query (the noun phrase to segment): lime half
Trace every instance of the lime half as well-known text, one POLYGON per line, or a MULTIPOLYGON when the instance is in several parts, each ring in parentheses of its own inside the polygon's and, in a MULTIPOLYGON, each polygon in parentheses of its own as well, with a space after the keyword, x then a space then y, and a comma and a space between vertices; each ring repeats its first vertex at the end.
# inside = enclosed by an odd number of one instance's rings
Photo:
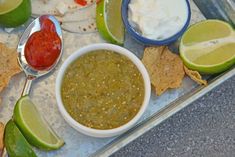
POLYGON ((25 138, 17 127, 15 123, 11 120, 6 124, 4 138, 4 143, 6 147, 8 155, 11 157, 36 157, 36 155, 32 149, 30 145, 26 140, 25 138))
POLYGON ((31 14, 31 1, 29 0, 0 0, 0 25, 2 25, 6 27, 16 27, 22 24, 27 21, 31 14))
POLYGON ((14 111, 13 119, 16 123, 19 128, 28 141, 29 143, 38 148, 46 150, 52 150, 60 148, 64 143, 64 141, 57 136, 54 132, 47 124, 43 118, 40 115, 34 104, 32 102, 28 96, 23 96, 25 97, 20 98, 16 104, 14 111))
POLYGON ((122 0, 102 0, 98 2, 96 12, 96 21, 98 30, 102 37, 106 40, 110 42, 115 44, 122 45, 124 41, 124 27, 121 16, 121 10, 122 0))
POLYGON ((204 73, 210 74, 219 73, 224 71, 230 67, 235 64, 235 33, 232 27, 228 23, 218 20, 206 20, 193 25, 186 31, 181 40, 180 47, 180 54, 183 60, 185 65, 189 68, 204 73))

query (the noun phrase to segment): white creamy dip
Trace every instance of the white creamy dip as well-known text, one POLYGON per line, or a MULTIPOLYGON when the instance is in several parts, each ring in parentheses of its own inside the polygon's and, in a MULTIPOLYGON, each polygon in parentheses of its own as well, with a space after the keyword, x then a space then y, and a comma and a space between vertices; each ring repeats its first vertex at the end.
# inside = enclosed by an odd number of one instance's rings
POLYGON ((188 8, 187 4, 185 0, 131 0, 128 7, 128 19, 132 27, 143 36, 149 39, 158 40, 163 40, 168 38, 174 35, 180 31, 184 26, 187 20, 188 16, 188 8))

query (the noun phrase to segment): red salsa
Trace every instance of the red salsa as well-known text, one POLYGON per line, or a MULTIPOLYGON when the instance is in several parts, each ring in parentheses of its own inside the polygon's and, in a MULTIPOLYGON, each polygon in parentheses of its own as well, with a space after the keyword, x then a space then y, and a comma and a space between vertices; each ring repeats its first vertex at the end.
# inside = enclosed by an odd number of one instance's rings
MULTIPOLYGON (((76 3, 82 6, 86 6, 87 4, 87 0, 74 0, 76 3)), ((96 0, 97 5, 101 0, 96 0)), ((91 0, 91 2, 92 2, 92 1, 91 0)))
POLYGON ((73 0, 78 4, 84 6, 88 5, 87 4, 87 1, 85 0, 73 0))
POLYGON ((42 17, 40 20, 41 30, 36 32, 31 35, 26 44, 25 49, 25 57, 29 65, 38 70, 44 70, 52 66, 56 61, 60 54, 61 49, 62 45, 61 40, 57 33, 56 34, 56 29, 54 24, 50 19, 42 17))

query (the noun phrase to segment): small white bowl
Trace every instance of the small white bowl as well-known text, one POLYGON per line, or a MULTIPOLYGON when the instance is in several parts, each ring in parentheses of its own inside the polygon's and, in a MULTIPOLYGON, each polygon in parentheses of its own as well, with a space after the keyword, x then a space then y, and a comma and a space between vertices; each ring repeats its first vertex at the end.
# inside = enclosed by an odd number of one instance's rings
POLYGON ((56 97, 57 103, 59 110, 64 118, 73 128, 82 133, 89 136, 98 137, 110 137, 122 134, 123 133, 129 129, 138 121, 145 111, 148 105, 150 97, 151 89, 150 79, 148 74, 147 71, 142 63, 133 53, 126 49, 115 45, 103 43, 101 44, 93 44, 82 48, 78 50, 69 57, 68 58, 63 64, 59 71, 56 81, 56 97), (64 74, 69 65, 78 58, 82 55, 83 55, 92 51, 99 50, 104 50, 110 50, 116 52, 125 56, 131 60, 137 67, 141 73, 143 77, 145 89, 145 94, 143 103, 139 111, 134 118, 127 123, 117 128, 106 130, 102 130, 90 128, 85 126, 74 120, 66 110, 63 104, 61 96, 61 85, 63 80, 64 74))

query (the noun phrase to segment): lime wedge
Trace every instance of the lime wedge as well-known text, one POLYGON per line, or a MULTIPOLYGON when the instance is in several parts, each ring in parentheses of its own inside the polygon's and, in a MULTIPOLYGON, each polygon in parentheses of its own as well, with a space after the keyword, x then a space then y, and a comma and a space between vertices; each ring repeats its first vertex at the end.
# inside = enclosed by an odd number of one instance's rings
POLYGON ((193 25, 186 31, 181 40, 180 47, 180 54, 186 66, 191 69, 196 70, 202 73, 213 74, 222 72, 229 68, 235 64, 235 33, 232 27, 228 23, 218 20, 206 20, 193 25))
POLYGON ((4 141, 4 143, 6 147, 7 152, 10 157, 37 157, 33 150, 32 149, 30 145, 26 140, 25 138, 17 127, 15 123, 11 120, 7 123, 7 124, 5 128, 4 141))
POLYGON ((64 144, 63 140, 58 137, 54 132, 47 124, 43 118, 40 115, 34 104, 32 102, 28 96, 23 96, 25 97, 20 98, 16 104, 14 111, 13 119, 16 123, 19 128, 28 141, 29 143, 38 148, 45 150, 52 150, 60 148, 64 144))
POLYGON ((98 2, 96 12, 96 21, 98 30, 103 38, 109 42, 120 45, 122 45, 124 41, 124 27, 121 16, 121 10, 122 0, 102 0, 98 2))
POLYGON ((15 27, 20 25, 27 21, 31 14, 31 1, 29 0, 0 0, 0 25, 2 25, 6 27, 15 27))

